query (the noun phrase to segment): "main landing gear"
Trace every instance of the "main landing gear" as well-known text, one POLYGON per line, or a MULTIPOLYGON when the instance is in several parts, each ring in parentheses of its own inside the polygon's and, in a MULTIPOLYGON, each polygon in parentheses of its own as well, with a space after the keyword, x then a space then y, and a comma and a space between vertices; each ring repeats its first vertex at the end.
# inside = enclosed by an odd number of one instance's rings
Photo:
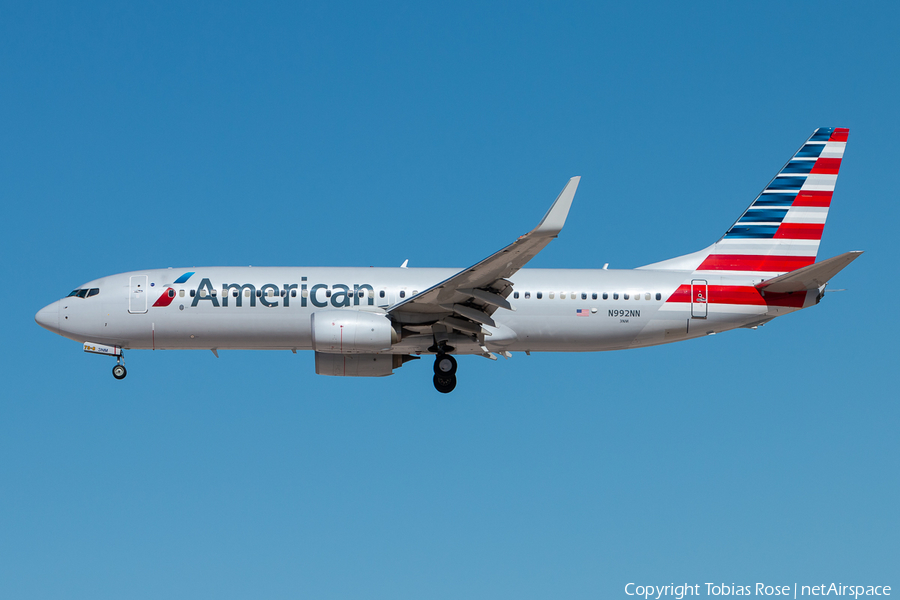
POLYGON ((442 393, 448 393, 455 389, 457 381, 456 379, 457 361, 452 355, 441 352, 436 355, 434 366, 434 374, 433 382, 436 390, 442 393))

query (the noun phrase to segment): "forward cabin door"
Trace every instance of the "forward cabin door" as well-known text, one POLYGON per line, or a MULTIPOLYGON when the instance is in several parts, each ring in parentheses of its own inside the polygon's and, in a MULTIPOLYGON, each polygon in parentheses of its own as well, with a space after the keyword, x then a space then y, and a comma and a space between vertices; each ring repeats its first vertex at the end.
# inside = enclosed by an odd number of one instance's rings
POLYGON ((697 279, 691 280, 691 317, 698 319, 706 319, 708 315, 708 287, 707 280, 697 279))
POLYGON ((128 312, 132 314, 142 314, 148 312, 148 276, 144 275, 130 277, 129 305, 128 312))

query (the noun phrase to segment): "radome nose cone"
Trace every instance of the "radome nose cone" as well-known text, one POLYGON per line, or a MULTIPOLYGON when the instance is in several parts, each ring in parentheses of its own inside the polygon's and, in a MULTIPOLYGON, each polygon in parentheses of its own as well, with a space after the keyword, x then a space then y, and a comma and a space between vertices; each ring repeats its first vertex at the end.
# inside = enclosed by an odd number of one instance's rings
POLYGON ((35 316, 35 321, 42 327, 54 333, 59 333, 59 302, 57 301, 41 309, 35 316))

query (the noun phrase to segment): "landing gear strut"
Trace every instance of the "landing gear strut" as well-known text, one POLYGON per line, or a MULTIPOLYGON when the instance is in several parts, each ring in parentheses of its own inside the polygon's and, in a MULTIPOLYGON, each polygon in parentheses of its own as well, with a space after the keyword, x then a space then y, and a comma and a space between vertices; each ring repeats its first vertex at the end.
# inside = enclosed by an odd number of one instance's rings
POLYGON ((456 379, 457 363, 454 356, 441 352, 436 355, 434 366, 435 374, 433 380, 436 390, 442 393, 448 393, 455 389, 457 381, 456 379))

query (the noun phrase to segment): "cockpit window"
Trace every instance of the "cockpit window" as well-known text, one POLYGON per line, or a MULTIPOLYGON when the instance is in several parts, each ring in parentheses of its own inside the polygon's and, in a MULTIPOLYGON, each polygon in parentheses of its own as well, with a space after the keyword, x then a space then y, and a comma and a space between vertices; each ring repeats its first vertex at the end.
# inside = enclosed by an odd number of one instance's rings
POLYGON ((84 298, 94 296, 99 294, 99 288, 86 288, 82 289, 78 289, 74 290, 67 295, 67 297, 75 297, 84 298))

